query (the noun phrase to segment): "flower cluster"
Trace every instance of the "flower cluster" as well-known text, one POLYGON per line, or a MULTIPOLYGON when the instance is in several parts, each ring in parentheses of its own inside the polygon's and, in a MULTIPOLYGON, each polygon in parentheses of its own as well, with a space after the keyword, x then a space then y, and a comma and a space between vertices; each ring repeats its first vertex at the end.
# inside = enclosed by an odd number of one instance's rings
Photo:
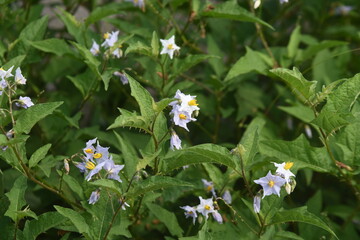
POLYGON ((160 39, 161 42, 163 47, 162 52, 161 50, 160 54, 168 54, 171 60, 173 57, 174 53, 179 51, 180 49, 180 47, 175 44, 175 36, 172 36, 171 38, 167 40, 163 39, 160 39))
MULTIPOLYGON (((285 191, 289 194, 294 190, 296 183, 293 178, 295 176, 290 170, 294 163, 292 162, 285 162, 280 164, 276 163, 272 163, 277 167, 276 171, 276 175, 272 175, 270 170, 266 176, 253 181, 262 186, 263 190, 263 198, 270 195, 275 194, 280 197, 280 191, 282 186, 285 186, 285 191)), ((254 198, 254 210, 256 213, 260 212, 260 206, 261 200, 260 191, 254 198)))
MULTIPOLYGON (((174 97, 174 98, 179 99, 168 104, 173 107, 170 113, 173 117, 173 121, 175 125, 179 126, 189 131, 186 124, 192 121, 196 121, 197 120, 193 117, 198 115, 198 111, 200 110, 197 103, 196 96, 186 95, 179 90, 178 89, 174 97)), ((172 131, 171 142, 171 146, 172 150, 175 146, 176 150, 181 148, 181 141, 177 135, 175 131, 172 131)))
MULTIPOLYGON (((117 32, 110 32, 112 33, 107 32, 103 35, 104 41, 101 45, 106 51, 105 54, 106 56, 111 54, 113 56, 117 58, 120 58, 122 55, 121 45, 116 43, 118 42, 118 39, 119 31, 115 31, 117 32)), ((93 44, 90 50, 90 51, 94 56, 98 56, 100 53, 100 47, 98 43, 94 40, 93 39, 93 44)))
MULTIPOLYGON (((122 182, 119 176, 119 172, 124 168, 124 165, 116 165, 112 159, 112 157, 109 153, 108 148, 100 146, 100 145, 96 138, 91 140, 86 143, 86 147, 83 149, 84 155, 81 159, 84 161, 76 163, 76 167, 80 169, 80 171, 85 173, 85 180, 90 181, 94 176, 98 175, 104 178, 112 179, 117 181, 122 182), (100 175, 101 169, 106 175, 100 175)), ((90 204, 94 204, 99 199, 100 195, 100 190, 98 189, 91 194, 89 201, 90 204)))
POLYGON ((206 199, 201 198, 203 197, 199 197, 200 201, 200 204, 194 207, 188 206, 179 207, 186 211, 185 212, 184 215, 185 213, 186 218, 192 217, 193 219, 193 224, 195 224, 195 221, 197 217, 198 217, 197 212, 202 214, 207 220, 208 218, 208 214, 212 214, 213 217, 217 222, 222 223, 223 221, 221 214, 218 212, 217 207, 217 203, 213 201, 213 199, 212 198, 206 199))

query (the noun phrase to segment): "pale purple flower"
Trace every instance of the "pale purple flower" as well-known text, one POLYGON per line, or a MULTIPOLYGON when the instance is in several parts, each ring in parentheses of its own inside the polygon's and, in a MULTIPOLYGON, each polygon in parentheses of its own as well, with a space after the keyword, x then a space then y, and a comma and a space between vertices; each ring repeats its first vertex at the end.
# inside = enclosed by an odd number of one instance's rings
POLYGON ((14 67, 13 65, 12 67, 11 67, 7 70, 2 69, 4 68, 0 68, 0 78, 5 79, 13 76, 13 74, 11 74, 11 72, 14 67))
POLYGON ((123 85, 128 84, 129 82, 128 78, 127 78, 126 74, 123 73, 118 71, 116 71, 112 74, 120 78, 121 81, 123 85))
POLYGON ((124 200, 119 200, 119 202, 121 206, 122 210, 126 210, 126 207, 130 207, 130 205, 128 203, 124 202, 122 201, 124 200))
POLYGON ((172 59, 175 51, 179 51, 181 49, 175 43, 175 37, 174 35, 169 39, 168 40, 160 39, 160 40, 162 44, 163 48, 160 54, 168 54, 170 58, 171 59, 172 59))
POLYGON ((90 53, 91 51, 92 55, 97 56, 100 52, 100 48, 99 44, 95 43, 97 42, 93 40, 93 44, 90 50, 90 53))
POLYGON ((20 84, 22 85, 26 84, 26 79, 22 74, 21 70, 19 67, 16 69, 15 76, 15 82, 16 84, 20 84))
POLYGON ((100 45, 103 46, 106 48, 109 48, 113 46, 114 46, 114 44, 118 41, 118 37, 119 31, 115 31, 117 32, 108 33, 108 32, 104 34, 104 39, 105 39, 103 43, 100 45))
POLYGON ((145 5, 145 0, 125 0, 128 2, 133 2, 134 6, 136 6, 142 9, 144 9, 145 5))
POLYGON ((26 96, 24 97, 20 96, 20 97, 15 103, 18 107, 22 107, 26 109, 34 105, 30 98, 26 96))
POLYGON ((201 179, 203 183, 206 190, 207 191, 212 193, 212 194, 215 198, 217 197, 215 192, 214 185, 212 181, 208 181, 205 179, 201 179))
POLYGON ((87 170, 89 170, 85 178, 85 180, 90 181, 93 176, 101 171, 101 170, 104 166, 106 162, 104 161, 98 164, 96 164, 90 161, 88 161, 85 166, 87 170))
POLYGON ((276 173, 280 174, 286 181, 286 183, 289 183, 290 181, 290 177, 295 177, 295 176, 290 170, 290 169, 293 165, 293 162, 284 162, 280 164, 273 162, 273 163, 277 168, 276 173))
POLYGON ((181 208, 186 211, 184 212, 186 213, 184 213, 186 217, 186 218, 191 217, 193 218, 193 223, 195 226, 195 221, 197 217, 196 208, 189 206, 182 206, 184 207, 179 207, 181 208))
POLYGON ((343 6, 339 6, 335 8, 334 13, 336 15, 345 15, 350 14, 348 13, 354 9, 354 7, 353 6, 341 5, 343 6))
POLYGON ((104 162, 105 163, 103 168, 107 171, 107 177, 108 179, 112 179, 117 180, 117 181, 122 182, 122 181, 119 176, 119 172, 124 168, 124 165, 115 165, 113 161, 111 156, 109 159, 104 162))
POLYGON ((232 197, 229 190, 226 190, 223 195, 222 197, 224 201, 228 204, 231 204, 232 202, 232 197))
POLYGON ((181 140, 178 135, 177 135, 175 131, 172 131, 171 135, 170 144, 170 149, 173 150, 174 150, 175 147, 178 150, 182 148, 181 145, 181 140))
POLYGON ((175 98, 179 99, 178 101, 174 101, 168 105, 175 107, 175 105, 179 105, 178 110, 181 111, 185 111, 189 113, 190 115, 195 111, 200 110, 197 103, 196 96, 187 95, 183 93, 179 90, 178 89, 174 97, 175 98))
POLYGON ((286 180, 281 177, 274 175, 272 175, 270 170, 266 176, 256 180, 254 180, 254 182, 262 186, 264 191, 263 199, 266 196, 273 194, 280 196, 280 192, 281 188, 286 182, 286 180))
POLYGON ((216 210, 213 212, 212 211, 212 215, 215 220, 219 223, 222 224, 223 223, 223 219, 220 213, 216 210))
POLYGON ((7 87, 7 83, 4 79, 0 81, 0 95, 1 97, 3 90, 7 87))
POLYGON ((116 48, 112 53, 113 56, 117 58, 120 58, 122 55, 122 50, 120 48, 116 48))
POLYGON ((89 204, 94 204, 99 200, 100 196, 100 190, 98 189, 92 192, 90 197, 88 201, 89 204))
POLYGON ((257 213, 261 212, 260 211, 261 205, 261 196, 256 195, 254 198, 253 203, 254 212, 257 213))
POLYGON ((200 204, 196 207, 196 211, 202 214, 207 220, 208 218, 208 214, 211 213, 215 212, 213 204, 213 202, 212 198, 206 199, 201 198, 203 197, 199 197, 200 201, 200 204))

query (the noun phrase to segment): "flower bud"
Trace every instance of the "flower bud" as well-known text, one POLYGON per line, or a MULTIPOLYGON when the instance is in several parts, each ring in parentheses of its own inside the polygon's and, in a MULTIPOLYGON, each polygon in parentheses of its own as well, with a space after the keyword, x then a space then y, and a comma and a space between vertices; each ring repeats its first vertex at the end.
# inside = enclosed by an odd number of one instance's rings
POLYGON ((70 169, 68 160, 66 159, 64 159, 64 164, 65 174, 69 174, 70 169))
POLYGON ((290 184, 288 183, 285 184, 285 189, 288 195, 289 193, 289 196, 292 191, 292 188, 290 184))

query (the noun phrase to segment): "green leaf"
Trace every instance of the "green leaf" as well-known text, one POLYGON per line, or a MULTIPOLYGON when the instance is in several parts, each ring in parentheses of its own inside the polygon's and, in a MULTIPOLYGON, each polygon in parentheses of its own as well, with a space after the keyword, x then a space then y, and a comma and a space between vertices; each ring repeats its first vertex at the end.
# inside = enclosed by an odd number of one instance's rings
POLYGON ((319 52, 325 49, 338 46, 347 45, 348 43, 349 42, 339 41, 329 40, 325 40, 320 43, 309 46, 303 53, 302 59, 303 61, 307 59, 312 57, 319 52))
POLYGON ((346 126, 350 124, 354 118, 350 113, 346 114, 339 114, 335 112, 331 112, 329 111, 323 110, 311 123, 316 125, 324 130, 327 136, 340 129, 341 128, 346 126))
POLYGON ((282 161, 289 161, 294 162, 294 168, 300 169, 301 168, 309 168, 315 171, 320 172, 333 172, 337 169, 335 169, 331 160, 329 157, 325 147, 319 148, 312 147, 304 135, 300 135, 297 139, 293 141, 273 140, 266 140, 260 141, 260 153, 261 153, 270 157, 274 157, 282 161))
POLYGON ((125 171, 129 179, 134 174, 136 170, 136 166, 138 162, 138 158, 139 159, 136 151, 133 145, 132 144, 117 133, 114 130, 114 133, 118 142, 119 146, 118 148, 122 153, 123 159, 124 157, 125 167, 125 171))
MULTIPOLYGON (((74 193, 80 198, 78 199, 84 199, 85 197, 83 191, 82 185, 73 177, 70 175, 65 174, 61 177, 63 177, 63 180, 73 192, 74 193)), ((61 173, 58 174, 63 174, 60 171, 57 171, 61 173)))
POLYGON ((128 54, 133 52, 136 53, 152 57, 152 48, 144 43, 139 41, 138 41, 134 43, 130 43, 128 47, 125 52, 125 56, 129 55, 128 54))
POLYGON ((28 238, 26 239, 30 239, 34 240, 37 239, 37 236, 44 232, 61 224, 65 222, 66 218, 57 212, 47 212, 39 216, 37 220, 26 221, 25 224, 24 231, 24 235, 28 238))
POLYGON ((116 181, 109 179, 100 179, 93 182, 90 182, 90 184, 98 187, 108 188, 109 189, 120 195, 122 194, 121 191, 120 186, 116 181))
POLYGON ((110 125, 106 130, 122 127, 136 128, 145 132, 151 134, 151 133, 150 129, 149 131, 150 119, 147 117, 137 115, 137 113, 128 111, 124 109, 122 109, 118 108, 121 113, 121 115, 116 118, 113 124, 110 125))
POLYGON ((237 4, 236 1, 227 1, 227 2, 214 5, 214 9, 210 10, 206 9, 201 12, 202 16, 227 19, 240 21, 251 22, 259 23, 273 30, 275 29, 270 25, 262 20, 258 18, 248 11, 237 4))
POLYGON ((83 97, 87 96, 90 92, 96 81, 97 81, 95 76, 91 70, 89 69, 83 73, 79 74, 73 77, 74 76, 66 76, 75 86, 81 93, 83 97))
POLYGON ((108 16, 114 15, 115 14, 119 14, 120 11, 129 9, 128 5, 126 5, 119 3, 112 3, 108 4, 104 5, 106 6, 97 7, 94 9, 86 19, 85 22, 86 27, 87 27, 91 24, 96 22, 108 16))
POLYGON ((166 107, 168 107, 170 103, 176 100, 177 99, 170 98, 172 99, 168 98, 165 98, 155 103, 154 104, 153 108, 155 112, 159 113, 163 111, 166 107))
POLYGON ((131 90, 131 94, 136 100, 139 105, 141 115, 145 117, 152 117, 156 114, 155 113, 153 109, 154 101, 152 97, 148 91, 143 87, 142 87, 140 83, 133 79, 130 75, 126 74, 127 79, 128 78, 131 90))
POLYGON ((31 168, 37 165, 38 161, 39 162, 46 157, 46 155, 51 146, 51 144, 46 144, 35 151, 32 155, 29 161, 29 167, 31 168))
POLYGON ((302 104, 302 103, 297 102, 290 106, 279 106, 278 108, 285 112, 306 123, 310 123, 314 118, 314 113, 311 109, 311 108, 302 104))
POLYGON ((66 40, 55 38, 52 38, 48 39, 40 41, 30 42, 31 45, 36 48, 44 52, 57 54, 56 55, 58 56, 62 56, 66 54, 73 54, 73 51, 65 41, 66 40))
POLYGON ((158 190, 163 188, 172 187, 194 187, 192 183, 186 182, 175 178, 164 176, 152 176, 142 181, 137 183, 129 192, 125 194, 128 198, 134 198, 140 195, 142 195, 148 192, 158 190))
POLYGON ((183 73, 188 70, 192 67, 198 64, 207 59, 215 57, 216 56, 201 54, 197 54, 199 55, 189 55, 187 56, 183 59, 175 58, 172 72, 171 77, 175 77, 183 73))
POLYGON ((183 231, 181 227, 180 227, 175 214, 155 204, 154 204, 147 202, 146 204, 151 213, 155 215, 161 222, 165 224, 169 231, 173 236, 181 237, 183 233, 183 231))
POLYGON ((253 71, 255 71, 262 74, 266 74, 267 70, 269 69, 269 65, 264 61, 260 53, 256 51, 251 50, 250 48, 246 47, 246 55, 240 58, 230 69, 224 81, 227 81, 240 75, 253 71))
POLYGON ((27 178, 23 176, 20 176, 14 183, 13 187, 11 188, 10 192, 9 192, 5 194, 8 198, 10 202, 10 204, 8 209, 5 213, 4 215, 9 217, 15 222, 19 221, 18 214, 18 213, 26 203, 26 202, 24 197, 27 186, 27 178))
POLYGON ((298 50, 298 48, 301 38, 301 31, 300 33, 301 28, 300 25, 297 25, 295 29, 293 31, 290 37, 289 43, 287 47, 287 51, 288 55, 289 58, 293 58, 295 57, 298 50))
POLYGON ((203 163, 216 163, 224 165, 234 169, 236 168, 236 161, 234 156, 230 154, 230 152, 225 148, 217 145, 211 144, 203 144, 188 148, 174 151, 170 151, 161 162, 162 164, 162 171, 166 173, 178 168, 188 165, 192 164, 203 163))
POLYGON ((51 102, 49 103, 35 104, 35 105, 23 111, 19 116, 16 122, 15 128, 14 129, 16 134, 25 133, 29 133, 31 129, 36 123, 50 114, 64 102, 51 102))
POLYGON ((24 208, 24 209, 20 211, 16 211, 18 221, 26 217, 31 217, 35 219, 38 219, 37 215, 27 207, 24 208))
POLYGON ((281 68, 274 69, 270 70, 272 73, 281 78, 301 101, 306 104, 311 104, 313 99, 315 95, 316 81, 309 81, 305 79, 298 69, 294 67, 293 70, 292 70, 281 68))
POLYGON ((55 205, 54 208, 63 216, 69 219, 80 233, 86 235, 84 236, 89 235, 89 227, 85 220, 83 216, 79 213, 71 209, 58 206, 55 205))
POLYGON ((73 36, 77 42, 81 44, 85 44, 84 38, 83 36, 84 32, 84 28, 82 24, 78 21, 77 21, 75 17, 66 11, 60 8, 58 8, 58 9, 60 13, 57 13, 57 15, 65 25, 67 29, 67 32, 73 36))
POLYGON ((159 39, 157 34, 156 31, 153 31, 152 40, 151 42, 152 54, 155 58, 156 57, 159 55, 159 39))
POLYGON ((338 238, 331 228, 317 216, 309 212, 308 212, 306 207, 299 207, 301 208, 297 208, 289 210, 283 210, 278 212, 274 215, 270 224, 276 224, 288 222, 302 222, 316 226, 325 230, 332 234, 332 235, 338 239, 338 238))
POLYGON ((41 40, 43 37, 45 33, 47 27, 48 21, 48 16, 43 16, 43 17, 37 20, 30 22, 21 32, 18 39, 31 41, 41 40))
MULTIPOLYGON (((103 80, 103 78, 100 73, 98 68, 100 64, 100 62, 91 54, 90 50, 79 44, 74 42, 71 42, 79 51, 84 60, 84 61, 92 71, 94 73, 95 73, 98 78, 103 80)), ((106 83, 104 80, 104 84, 106 85, 106 83)))
POLYGON ((26 56, 27 55, 20 55, 18 56, 17 56, 9 60, 3 67, 5 69, 9 69, 13 65, 15 70, 16 68, 21 66, 22 63, 26 56))
POLYGON ((144 158, 139 159, 138 163, 136 167, 137 172, 138 171, 145 168, 148 165, 159 155, 162 149, 159 149, 158 151, 151 155, 146 155, 142 157, 144 158))

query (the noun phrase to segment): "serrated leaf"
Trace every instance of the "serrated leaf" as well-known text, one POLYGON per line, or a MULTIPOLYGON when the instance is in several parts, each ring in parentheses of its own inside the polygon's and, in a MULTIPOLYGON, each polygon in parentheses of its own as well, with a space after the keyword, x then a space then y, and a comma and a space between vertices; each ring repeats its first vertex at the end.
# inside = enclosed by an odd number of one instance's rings
POLYGON ((73 51, 65 41, 66 40, 55 38, 52 38, 48 39, 40 41, 30 42, 31 45, 36 48, 44 52, 57 54, 56 55, 58 56, 62 56, 66 54, 73 54, 73 51))
POLYGON ((136 53, 148 56, 152 56, 152 48, 144 43, 139 41, 138 41, 134 43, 130 43, 128 47, 125 52, 125 56, 129 55, 128 54, 133 52, 136 53))
POLYGON ((120 186, 116 181, 108 179, 100 179, 93 182, 90 182, 90 184, 95 186, 100 187, 107 188, 115 192, 120 195, 122 194, 121 191, 120 186))
POLYGON ((270 224, 276 224, 288 222, 302 222, 316 226, 325 230, 330 233, 335 237, 338 239, 338 238, 332 229, 324 222, 318 217, 315 215, 307 211, 306 207, 299 207, 301 208, 297 208, 289 210, 285 210, 279 211, 274 215, 270 224))
POLYGON ((279 106, 278 108, 285 112, 302 121, 306 123, 310 123, 315 117, 314 118, 314 113, 311 109, 311 108, 302 104, 302 103, 297 102, 290 106, 279 106))
POLYGON ((260 141, 260 153, 267 156, 276 158, 282 161, 289 161, 294 162, 294 168, 300 169, 303 168, 309 168, 315 171, 320 172, 334 172, 335 170, 332 162, 328 155, 325 147, 319 148, 312 147, 304 135, 300 135, 298 138, 293 141, 273 140, 266 140, 260 141))
POLYGON ((253 71, 264 74, 269 69, 269 65, 266 63, 258 52, 246 47, 246 52, 245 56, 241 57, 230 69, 224 81, 227 81, 240 75, 253 71))
POLYGON ((16 211, 18 221, 19 220, 20 220, 26 217, 31 217, 35 219, 38 219, 37 215, 27 207, 26 208, 20 211, 16 211))
POLYGON ((10 204, 8 210, 6 211, 4 215, 9 217, 15 222, 19 221, 18 216, 18 211, 20 211, 22 207, 26 204, 25 198, 24 197, 27 186, 27 178, 23 176, 20 176, 14 183, 13 187, 11 188, 10 192, 9 192, 5 194, 8 198, 10 202, 10 204))
POLYGON ((81 93, 83 97, 87 96, 90 92, 96 81, 97 81, 95 76, 91 70, 89 69, 83 73, 79 74, 75 76, 66 76, 75 86, 81 93))
POLYGON ((46 231, 61 224, 66 221, 66 218, 57 212, 47 212, 39 216, 37 220, 26 221, 23 233, 24 231, 24 236, 26 236, 28 240, 29 239, 36 240, 37 236, 46 231))
POLYGON ((183 73, 188 70, 192 67, 210 58, 216 57, 216 56, 201 54, 197 55, 189 55, 187 56, 183 59, 176 58, 174 61, 173 70, 171 76, 171 77, 175 77, 183 73))
POLYGON ((176 101, 176 99, 170 98, 172 99, 168 98, 165 98, 161 100, 155 103, 154 102, 153 108, 155 112, 159 113, 163 111, 171 102, 176 101))
POLYGON ((124 109, 123 109, 118 108, 121 113, 121 115, 116 118, 113 124, 112 124, 106 129, 112 129, 122 127, 136 128, 142 130, 147 133, 151 134, 149 127, 150 123, 150 119, 146 117, 137 115, 135 112, 131 112, 124 109))
POLYGON ((203 144, 195 146, 184 149, 174 151, 170 151, 161 162, 162 164, 162 171, 166 173, 178 168, 192 164, 203 163, 215 163, 227 166, 231 168, 235 169, 237 164, 234 156, 230 154, 230 152, 225 148, 217 145, 211 144, 203 144))
POLYGON ((152 97, 148 91, 143 87, 142 87, 140 83, 133 79, 130 75, 126 74, 127 79, 128 78, 131 90, 131 94, 136 100, 139 105, 140 109, 141 116, 148 117, 152 117, 156 114, 155 113, 153 109, 154 101, 152 97))
POLYGON ((134 174, 136 170, 136 166, 138 162, 138 156, 136 151, 133 145, 132 144, 117 133, 114 130, 114 133, 119 144, 118 150, 119 149, 122 153, 123 159, 124 157, 125 166, 124 168, 126 173, 129 179, 134 174))
POLYGON ((97 7, 94 9, 86 19, 85 22, 86 27, 87 27, 91 24, 96 22, 108 16, 114 15, 115 14, 119 14, 120 11, 129 9, 129 6, 121 3, 111 3, 109 4, 104 5, 106 6, 97 7))
POLYGON ((136 167, 137 172, 138 171, 144 168, 152 162, 160 153, 162 149, 159 149, 158 151, 153 154, 149 156, 147 155, 143 156, 143 158, 139 159, 138 163, 136 167))
POLYGON ((20 114, 16 122, 16 124, 14 130, 16 134, 25 133, 29 133, 32 127, 39 121, 45 117, 50 114, 64 102, 50 102, 48 103, 36 104, 25 110, 20 114))
POLYGON ((301 101, 306 104, 311 104, 313 99, 315 95, 316 81, 309 81, 305 79, 298 69, 294 67, 293 70, 292 70, 281 68, 274 69, 270 70, 272 73, 281 78, 301 101))
POLYGON ((350 124, 354 118, 350 113, 346 114, 347 113, 341 114, 324 110, 311 122, 311 123, 316 125, 324 130, 327 136, 340 129, 341 128, 346 126, 350 124))
POLYGON ((288 55, 289 58, 293 58, 295 57, 298 50, 298 48, 301 38, 301 31, 300 33, 301 28, 300 25, 297 25, 293 31, 290 37, 289 43, 287 47, 287 51, 288 55))
POLYGON ((150 202, 146 203, 146 204, 148 208, 161 222, 165 224, 169 231, 173 236, 181 237, 183 233, 183 231, 181 227, 180 227, 175 214, 155 204, 149 203, 150 202))
POLYGON ((325 49, 338 46, 347 45, 348 43, 349 42, 341 41, 329 40, 325 40, 320 43, 312 45, 311 45, 303 52, 302 59, 303 61, 307 59, 312 57, 319 52, 325 49))
POLYGON ((85 220, 83 216, 79 213, 71 209, 58 206, 54 205, 54 208, 63 216, 69 219, 80 233, 86 235, 84 236, 89 235, 89 227, 85 220))
POLYGON ((152 37, 151 46, 152 50, 152 54, 155 58, 156 57, 159 55, 159 39, 157 34, 156 31, 154 31, 152 37))
POLYGON ((35 166, 43 159, 44 159, 47 153, 51 146, 51 144, 46 144, 35 151, 32 155, 29 161, 29 167, 31 168, 35 166))
POLYGON ((126 195, 129 198, 134 198, 137 196, 142 195, 148 192, 158 190, 164 188, 171 187, 175 187, 179 186, 184 187, 194 187, 192 183, 186 182, 175 178, 164 176, 152 176, 142 181, 137 183, 126 195))
POLYGON ((77 21, 75 17, 66 11, 60 8, 58 8, 60 14, 56 14, 65 25, 67 29, 67 32, 73 36, 78 43, 83 44, 85 43, 83 35, 84 31, 83 25, 78 21, 77 21))
MULTIPOLYGON (((100 64, 100 62, 91 54, 90 50, 79 44, 74 42, 71 42, 79 51, 84 60, 84 61, 92 71, 94 73, 95 73, 98 78, 103 80, 98 68, 100 64)), ((104 84, 106 85, 106 83, 104 80, 104 84)))
POLYGON ((229 1, 227 2, 214 5, 212 6, 215 7, 211 10, 206 9, 201 12, 202 16, 227 19, 241 21, 250 22, 254 22, 259 23, 273 30, 275 29, 270 25, 262 20, 258 18, 251 13, 245 9, 241 7, 234 1, 229 1))

